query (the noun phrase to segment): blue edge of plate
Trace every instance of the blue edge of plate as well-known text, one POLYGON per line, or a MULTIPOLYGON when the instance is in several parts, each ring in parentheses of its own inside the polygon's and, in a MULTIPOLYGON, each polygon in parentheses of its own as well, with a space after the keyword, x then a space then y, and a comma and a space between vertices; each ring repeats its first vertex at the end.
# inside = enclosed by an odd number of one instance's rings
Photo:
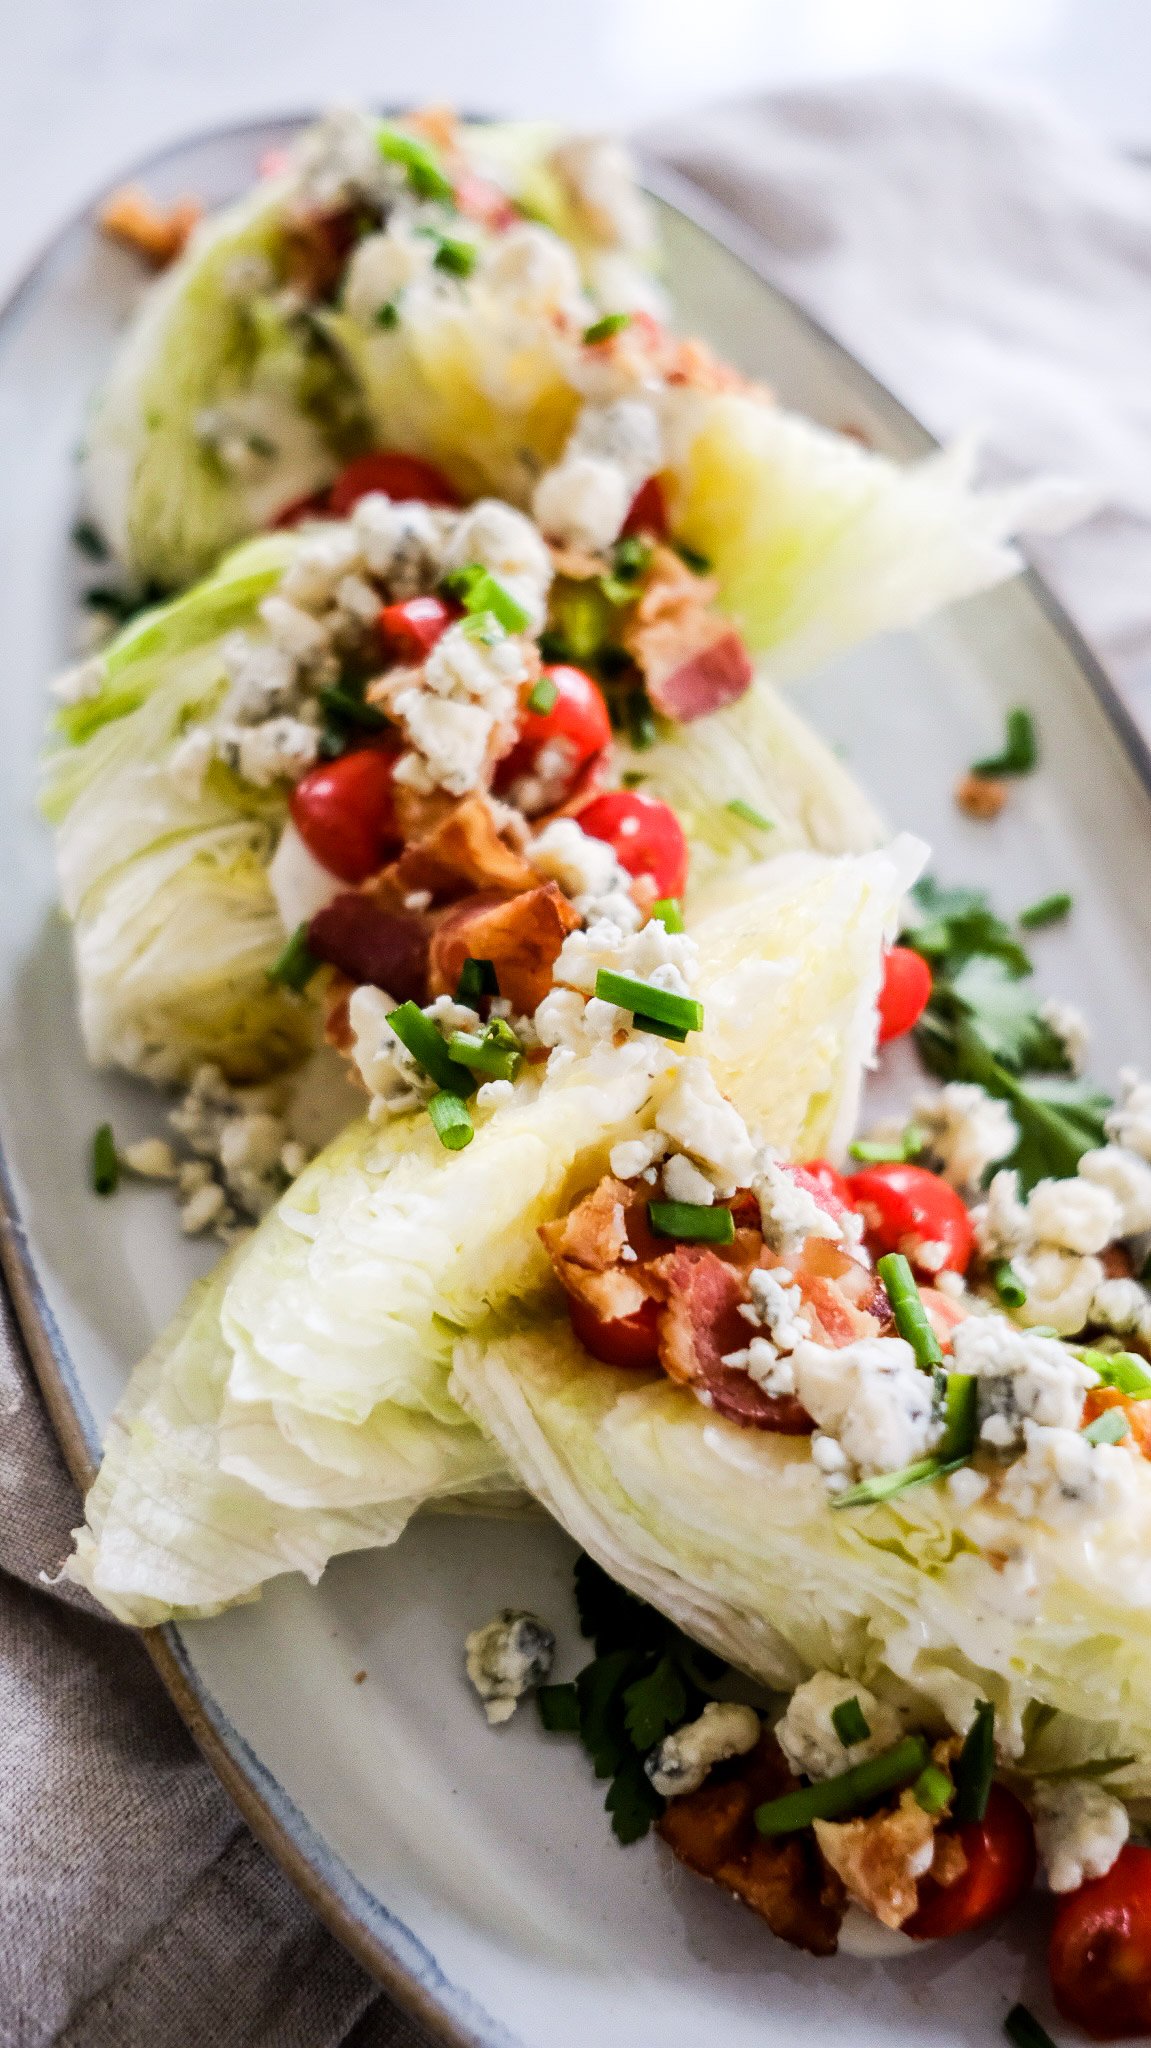
MULTIPOLYGON (((186 1716, 185 1692, 195 1703, 213 1739, 204 1746, 215 1768, 225 1757, 247 1792, 245 1816, 298 1882, 308 1873, 307 1896, 335 1933, 421 2022, 455 2048, 524 2048, 524 2044, 449 1977, 419 1937, 364 1886, 334 1853, 202 1685, 175 1625, 148 1632, 161 1676, 186 1716)), ((43 1287, 19 1212, 8 1162, 0 1148, 0 1257, 16 1295, 16 1310, 54 1423, 61 1433, 61 1403, 69 1412, 92 1468, 99 1461, 100 1435, 43 1287)), ((754 232, 667 167, 643 163, 643 183, 648 191, 715 239, 806 324, 823 349, 840 357, 893 428, 928 452, 937 445, 923 425, 815 319, 773 283, 761 244, 754 232)), ((1072 652, 1151 795, 1151 750, 1094 653, 1038 573, 1029 567, 1023 577, 1031 595, 1072 652)), ((134 166, 129 176, 141 177, 195 141, 289 130, 311 117, 294 115, 233 124, 186 139, 134 166)), ((88 216, 83 208, 33 264, 0 309, 2 322, 51 261, 57 242, 88 216)))

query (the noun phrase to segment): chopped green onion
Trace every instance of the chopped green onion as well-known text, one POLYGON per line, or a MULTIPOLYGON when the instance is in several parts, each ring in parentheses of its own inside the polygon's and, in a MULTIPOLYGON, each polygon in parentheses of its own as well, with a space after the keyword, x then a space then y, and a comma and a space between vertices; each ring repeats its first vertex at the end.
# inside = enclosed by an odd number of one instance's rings
POLYGON ((686 1029, 654 1019, 639 1012, 634 1012, 632 1020, 635 1030, 646 1032, 658 1036, 675 1043, 684 1043, 689 1035, 686 1029))
POLYGON ((622 537, 612 548, 612 563, 615 576, 626 582, 638 581, 646 572, 652 559, 652 544, 638 533, 622 537))
POLYGON ((913 1795, 920 1806, 928 1815, 936 1816, 944 1812, 954 1792, 953 1782, 948 1772, 935 1763, 930 1763, 915 1781, 912 1787, 913 1795))
POLYGON ((943 1354, 938 1340, 929 1320, 907 1259, 901 1253, 890 1253, 877 1260, 876 1272, 886 1288, 899 1335, 911 1345, 921 1370, 932 1371, 942 1366, 943 1354))
POLYGON ((681 907, 677 898, 659 898, 652 906, 651 917, 661 922, 669 933, 682 933, 685 929, 683 921, 681 907))
POLYGON ((114 1193, 120 1180, 120 1164, 111 1127, 106 1123, 98 1128, 94 1134, 91 1146, 91 1180, 93 1189, 98 1195, 105 1196, 114 1193))
POLYGON ((1048 2032, 1024 2005, 1017 2003, 1008 2012, 1003 2023, 1004 2032, 1016 2048, 1056 2048, 1056 2044, 1048 2032))
POLYGON ((436 1026, 413 1001, 407 1001, 388 1014, 387 1022, 412 1056, 441 1090, 461 1096, 471 1095, 477 1084, 472 1074, 452 1060, 444 1040, 436 1026))
POLYGON ((307 943, 307 924, 301 922, 267 972, 269 981, 299 992, 303 990, 322 963, 311 953, 307 943))
POLYGON ((467 957, 464 961, 455 992, 455 1002, 472 1007, 484 996, 498 997, 500 992, 495 967, 490 960, 467 957))
POLYGON ((481 563, 471 563, 451 572, 443 578, 443 587, 460 601, 468 614, 490 613, 505 630, 511 633, 522 632, 528 623, 528 615, 495 576, 481 563))
POLYGON ((1037 764, 1038 750, 1034 724, 1029 711, 1016 707, 1007 713, 1004 749, 997 755, 973 763, 971 772, 976 776, 995 777, 1019 775, 1031 772, 1037 764))
POLYGON ((853 1696, 832 1709, 831 1721, 840 1741, 845 1748, 866 1740, 872 1733, 857 1696, 853 1696))
POLYGON ((1097 1372, 1102 1383, 1116 1388, 1129 1397, 1140 1400, 1151 1397, 1151 1375, 1145 1361, 1135 1354, 1127 1352, 1106 1353, 1088 1348, 1073 1347, 1074 1355, 1082 1362, 1097 1372))
POLYGON ((85 519, 78 519, 72 529, 72 539, 76 547, 90 559, 94 561, 102 561, 107 559, 109 551, 101 533, 92 521, 85 519))
POLYGON ((527 699, 527 708, 537 714, 546 715, 552 711, 559 697, 559 688, 553 678, 545 674, 537 679, 527 699))
POLYGON ((607 340, 625 329, 631 324, 632 316, 629 312, 616 312, 603 315, 584 330, 582 338, 585 344, 594 345, 607 340))
POLYGON ((966 1463, 966 1456, 946 1460, 937 1454, 917 1461, 901 1469, 864 1480, 831 1499, 830 1506, 836 1510, 881 1503, 919 1484, 946 1476, 966 1463))
POLYGON ((637 751, 645 751, 654 745, 658 736, 654 717, 649 699, 642 688, 630 693, 627 705, 627 724, 629 744, 637 751))
POLYGON ((1073 906, 1072 896, 1065 892, 1057 892, 1039 900, 1019 913, 1018 923, 1026 929, 1039 928, 1064 919, 1070 912, 1073 906))
POLYGON ((1131 1424, 1121 1408, 1113 1407, 1104 1410, 1080 1432, 1084 1439, 1094 1445, 1116 1445, 1129 1434, 1131 1424))
POLYGON ((775 830, 774 822, 745 800, 737 797, 727 801, 726 808, 728 812, 745 823, 766 831, 775 830))
POLYGON ((677 541, 672 543, 676 552, 687 567, 698 575, 706 575, 712 567, 711 558, 682 541, 677 541))
POLYGON ((460 630, 470 642, 491 646, 504 637, 504 630, 495 615, 490 609, 471 613, 458 623, 460 630))
POLYGON ((449 275, 463 279, 471 276, 477 261, 477 250, 474 243, 458 238, 441 235, 436 237, 438 245, 433 261, 434 267, 449 275))
POLYGON ((930 1761, 928 1747, 921 1736, 909 1736, 882 1755, 859 1764, 834 1777, 793 1791, 759 1806, 753 1815, 758 1832, 768 1837, 799 1832, 817 1819, 832 1819, 856 1811, 886 1793, 916 1781, 930 1761))
POLYGON ((902 1163, 916 1159, 923 1150, 926 1143, 926 1135, 920 1126, 910 1122, 897 1138, 889 1140, 858 1140, 853 1142, 849 1149, 852 1157, 865 1163, 902 1163))
POLYGON ((1009 1260, 1003 1259, 994 1263, 991 1270, 993 1282, 998 1297, 1006 1308, 1019 1308, 1027 1302, 1027 1290, 1015 1269, 1009 1260))
POLYGON ((318 691, 318 701, 327 716, 337 722, 376 732, 384 730, 390 721, 374 706, 342 687, 332 686, 318 691))
POLYGON ((949 1371, 945 1376, 943 1399, 943 1433, 936 1455, 946 1462, 970 1457, 975 1445, 977 1413, 977 1383, 974 1375, 949 1371))
POLYGON ((652 1202, 647 1205, 652 1229, 658 1235, 683 1241, 728 1244, 734 1241, 735 1233, 734 1219, 730 1210, 720 1205, 705 1205, 683 1202, 652 1202))
POLYGON ((648 982, 601 967, 596 974, 595 996, 646 1018, 670 1025, 685 1031, 702 1030, 704 1018, 703 1006, 698 1000, 659 988, 648 982))
POLYGON ((466 1104, 457 1093, 443 1089, 431 1097, 428 1106, 429 1115, 442 1144, 447 1150, 458 1151, 470 1144, 474 1135, 471 1114, 466 1104))
POLYGON ((470 1070, 489 1078, 513 1081, 522 1063, 523 1053, 510 1030, 511 1046, 501 1039, 497 1026, 492 1025, 481 1035, 453 1032, 448 1041, 448 1050, 453 1059, 470 1070))
POLYGON ((382 125, 377 134, 377 148, 385 159, 399 164, 405 169, 409 185, 417 197, 448 202, 454 201, 454 188, 444 173, 432 149, 424 142, 399 130, 382 125))
POLYGON ((956 1789, 952 1816, 957 1824, 980 1821, 984 1818, 995 1764, 995 1747, 994 1743, 995 1709, 992 1703, 982 1700, 976 1706, 974 1718, 966 1734, 954 1771, 956 1789))
POLYGON ((578 1695, 575 1683, 557 1684, 536 1687, 536 1703, 541 1723, 548 1732, 578 1733, 580 1723, 580 1712, 578 1695))
POLYGON ((399 313, 398 302, 395 298, 386 302, 379 307, 374 317, 376 325, 385 330, 391 330, 397 327, 399 323, 399 313))
POLYGON ((1103 1779, 1127 1768, 1138 1759, 1135 1753, 1125 1755, 1083 1760, 1077 1763, 1048 1770, 1040 1769, 1033 1772, 1034 1777, 1048 1783, 1067 1782, 1074 1779, 1103 1779))
POLYGON ((621 785, 628 789, 634 789, 641 786, 649 778, 647 772, 634 770, 626 770, 621 776, 621 785))

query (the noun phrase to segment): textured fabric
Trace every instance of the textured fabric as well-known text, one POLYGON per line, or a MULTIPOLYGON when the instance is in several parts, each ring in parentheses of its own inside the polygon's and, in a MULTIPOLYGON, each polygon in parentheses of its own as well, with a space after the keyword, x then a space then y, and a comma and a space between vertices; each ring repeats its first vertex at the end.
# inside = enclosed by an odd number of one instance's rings
MULTIPOLYGON (((1145 375, 1151 332, 1151 181, 1048 113, 904 84, 789 93, 706 114, 655 135, 656 145, 760 231, 777 276, 940 434, 982 423, 1001 472, 1058 467, 1098 488, 1103 510, 1086 529, 1046 548, 1045 567, 1136 702, 1151 681, 1151 606, 1145 569, 1151 502, 1151 384, 1145 375)), ((138 1645, 74 1589, 41 1584, 63 1555, 79 1511, 8 1322, 0 1315, 0 2048, 329 2048, 420 2048, 426 2038, 379 1995, 258 1848, 190 1743, 138 1645)))

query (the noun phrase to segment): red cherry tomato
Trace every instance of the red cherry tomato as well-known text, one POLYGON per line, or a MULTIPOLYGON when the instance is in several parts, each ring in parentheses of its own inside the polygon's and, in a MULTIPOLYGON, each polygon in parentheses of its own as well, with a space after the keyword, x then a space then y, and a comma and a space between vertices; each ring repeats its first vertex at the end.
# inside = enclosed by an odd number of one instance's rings
POLYGON ((967 1869, 952 1885, 942 1886, 929 1877, 920 1880, 918 1910, 904 1925, 904 1931, 917 1939, 938 1939, 965 1933, 1005 1913, 1032 1884, 1036 1862, 1034 1834, 1030 1817, 1020 1801, 1003 1785, 992 1784, 983 1821, 962 1824, 956 1831, 967 1858, 967 1869))
POLYGON ((879 1024, 879 1044, 885 1044, 909 1031, 921 1016, 931 995, 932 985, 931 969, 920 954, 907 947, 893 946, 885 954, 883 982, 878 1000, 879 1024))
POLYGON ((612 1366, 646 1370, 658 1364, 657 1304, 649 1299, 638 1312, 626 1317, 610 1319, 601 1318, 584 1302, 568 1297, 569 1314, 574 1334, 595 1359, 612 1366))
POLYGON ((398 662, 421 663, 458 613, 442 599, 431 594, 383 606, 379 616, 379 626, 388 654, 398 662))
POLYGON ((419 500, 432 505, 458 507, 462 500, 446 476, 436 466, 417 457, 391 452, 377 451, 354 458, 332 485, 329 497, 329 510, 334 517, 345 517, 362 497, 372 492, 382 492, 394 500, 419 500))
POLYGON ((376 872, 399 848, 403 840, 396 823, 393 780, 397 751, 381 747, 356 750, 310 770, 295 787, 290 800, 291 816, 302 839, 320 864, 342 880, 355 885, 376 872))
POLYGON ((542 673, 554 684, 558 693, 549 711, 540 713, 527 708, 521 713, 516 743, 499 765, 494 783, 497 793, 509 790, 522 778, 535 772, 544 748, 555 749, 552 759, 562 755, 567 771, 562 786, 552 789, 550 774, 547 809, 567 800, 583 768, 611 743, 611 725, 606 703, 596 683, 580 669, 566 664, 546 667, 542 673))
POLYGON ((1105 1877, 1090 1880, 1062 1900, 1056 1912, 1048 1954, 1055 2001, 1061 2013, 1100 2041, 1147 2034, 1151 2029, 1151 1850, 1128 1844, 1105 1877))
POLYGON ((328 495, 325 490, 292 500, 280 509, 268 522, 270 528, 274 530, 289 529, 310 518, 321 518, 326 515, 328 506, 328 495))
POLYGON ((632 501, 622 527, 623 536, 644 532, 662 540, 668 535, 668 518, 665 494, 659 476, 650 476, 640 487, 632 501))
POLYGON ((920 1264, 920 1270, 930 1273, 945 1269, 964 1272, 972 1255, 974 1239, 970 1218, 959 1195, 938 1176, 914 1164, 887 1161, 867 1168, 847 1178, 852 1203, 865 1217, 870 1248, 878 1255, 901 1250, 915 1267, 920 1245, 945 1246, 947 1255, 941 1266, 920 1264))
POLYGON ((826 1160, 819 1159, 798 1165, 785 1166, 784 1171, 808 1190, 827 1211, 838 1219, 844 1213, 853 1210, 853 1197, 847 1179, 826 1160))
POLYGON ((633 876, 651 876, 661 897, 681 897, 686 883, 688 860, 686 840, 676 814, 667 804, 634 791, 617 790, 604 793, 578 811, 576 821, 584 832, 609 842, 621 865, 633 876))

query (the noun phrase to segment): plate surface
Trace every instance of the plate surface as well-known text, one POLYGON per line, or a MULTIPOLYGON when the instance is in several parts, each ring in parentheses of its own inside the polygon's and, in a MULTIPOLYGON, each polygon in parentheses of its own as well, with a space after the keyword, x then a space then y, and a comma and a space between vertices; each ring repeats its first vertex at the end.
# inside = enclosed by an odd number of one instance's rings
MULTIPOLYGON (((900 1964, 816 1963, 777 1944, 740 1908, 671 1863, 659 1844, 615 1847, 596 1786, 573 1744, 544 1737, 530 1712, 489 1733, 461 1676, 462 1636, 503 1603, 536 1607, 560 1629, 565 1678, 581 1657, 570 1593, 571 1545, 545 1521, 508 1524, 440 1519, 419 1524, 394 1551, 339 1560, 318 1588, 281 1578, 257 1605, 158 1638, 155 1655, 179 1705, 253 1825, 343 1939, 446 2041, 543 2048, 695 2048, 706 2038, 733 2048, 797 2048, 849 2031, 856 2048, 950 2048, 994 2035, 1014 1998, 1044 2011, 1040 1942, 1025 1910, 991 1942, 952 1944, 900 1964)), ((0 791, 0 1116, 6 1166, 5 1262, 54 1419, 78 1477, 91 1469, 102 1427, 129 1370, 208 1256, 180 1239, 169 1204, 142 1187, 101 1203, 85 1190, 89 1134, 109 1115, 124 1139, 154 1128, 154 1098, 127 1081, 88 1072, 77 1035, 66 935, 53 903, 50 842, 35 813, 35 765, 44 719, 44 680, 69 654, 73 456, 89 395, 139 288, 137 268, 80 219, 60 237, 12 301, 0 325, 0 557, 5 564, 0 791)), ((963 606, 926 631, 875 645, 838 663, 806 688, 805 707, 896 822, 933 840, 941 877, 985 884, 1006 911, 1059 887, 1073 891, 1077 911, 1067 931, 1035 936, 1041 981, 1086 1008, 1097 1024, 1095 1071, 1108 1082, 1123 1059, 1151 1064, 1151 901, 1144 882, 1151 831, 1148 761, 1106 684, 1039 585, 1031 578, 963 606), (1044 763, 992 830, 962 820, 949 799, 958 768, 997 740, 1006 707, 1025 702, 1039 717, 1044 763)), ((929 439, 842 351, 761 280, 740 231, 659 174, 658 189, 679 319, 793 402, 834 426, 855 425, 896 455, 921 454, 929 439)), ((214 204, 249 183, 260 155, 292 128, 265 123, 179 146, 140 170, 160 199, 194 191, 214 204)))

